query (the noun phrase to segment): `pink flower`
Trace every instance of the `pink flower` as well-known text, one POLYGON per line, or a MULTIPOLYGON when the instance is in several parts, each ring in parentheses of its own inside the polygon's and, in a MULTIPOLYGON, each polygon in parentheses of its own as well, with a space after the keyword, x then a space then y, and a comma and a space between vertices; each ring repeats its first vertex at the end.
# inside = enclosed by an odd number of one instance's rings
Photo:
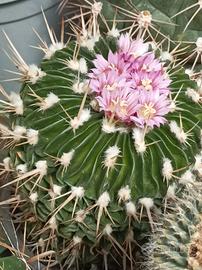
POLYGON ((131 123, 131 116, 133 116, 136 112, 136 107, 138 100, 138 92, 131 91, 130 89, 124 89, 123 87, 122 91, 117 91, 111 92, 107 91, 103 91, 101 95, 97 97, 96 98, 99 104, 100 108, 100 110, 105 112, 105 115, 112 119, 119 120, 126 123, 131 123))
POLYGON ((152 128, 166 122, 165 115, 170 111, 169 106, 170 106, 169 95, 170 91, 169 86, 171 82, 167 75, 162 63, 155 57, 154 53, 148 51, 148 44, 144 44, 142 40, 132 40, 128 34, 121 35, 118 41, 118 51, 113 54, 110 50, 106 60, 102 55, 97 55, 95 60, 93 62, 95 67, 91 71, 89 75, 89 85, 93 96, 98 102, 101 111, 104 111, 105 116, 116 122, 121 122, 132 126, 136 125, 142 128, 146 126, 152 128))
POLYGON ((91 77, 96 76, 100 74, 108 72, 112 70, 116 71, 119 75, 123 74, 124 72, 127 77, 127 71, 128 69, 131 65, 131 63, 125 63, 125 61, 123 60, 118 52, 114 53, 113 53, 110 51, 109 50, 108 59, 107 61, 102 55, 96 55, 96 59, 93 61, 95 68, 92 69, 90 75, 91 77))
POLYGON ((167 96, 162 94, 161 95, 159 91, 153 92, 148 92, 144 91, 143 93, 142 91, 140 96, 139 94, 139 99, 135 109, 136 111, 136 116, 131 117, 131 118, 137 126, 141 127, 142 128, 145 126, 153 128, 155 126, 159 127, 160 125, 165 123, 166 121, 165 117, 164 116, 169 113, 170 110, 169 105, 170 107, 170 102, 167 97, 167 96))
POLYGON ((134 87, 138 90, 157 91, 161 92, 159 93, 169 94, 170 91, 168 87, 171 81, 166 77, 164 72, 162 69, 161 71, 153 72, 148 72, 142 71, 138 72, 138 71, 133 73, 132 75, 132 79, 134 83, 134 87))
POLYGON ((112 70, 107 72, 97 75, 99 76, 95 77, 97 76, 93 76, 93 78, 91 78, 89 86, 93 93, 94 92, 100 95, 104 90, 111 91, 111 92, 117 90, 121 91, 122 88, 127 88, 131 86, 132 84, 132 82, 131 81, 127 81, 125 77, 123 76, 118 75, 116 71, 112 70))
POLYGON ((133 56, 133 59, 143 55, 147 52, 148 52, 149 46, 147 43, 143 43, 143 41, 142 39, 132 40, 129 35, 128 33, 121 35, 118 41, 118 44, 119 52, 125 54, 126 58, 128 56, 133 56))
POLYGON ((131 68, 135 71, 137 71, 152 72, 162 71, 163 69, 163 64, 158 61, 160 60, 155 59, 155 54, 150 52, 145 55, 140 56, 137 60, 133 62, 133 64, 131 68))

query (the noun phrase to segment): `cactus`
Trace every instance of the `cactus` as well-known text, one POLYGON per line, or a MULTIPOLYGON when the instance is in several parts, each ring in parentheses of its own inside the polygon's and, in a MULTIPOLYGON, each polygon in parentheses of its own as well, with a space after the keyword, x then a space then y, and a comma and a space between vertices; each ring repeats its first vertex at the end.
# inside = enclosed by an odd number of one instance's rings
MULTIPOLYGON (((201 214, 201 203, 202 199, 201 194, 201 181, 196 181, 195 176, 192 175, 189 179, 185 186, 180 185, 180 186, 173 185, 169 188, 166 199, 167 208, 167 212, 160 216, 160 226, 150 240, 150 243, 145 245, 143 249, 147 259, 142 268, 141 269, 169 270, 173 269, 180 270, 189 270, 187 269, 196 270, 201 269, 202 265, 201 256, 201 214)), ((197 156, 194 170, 197 166, 201 176, 202 155, 197 156), (200 168, 198 167, 200 163, 200 168)))
MULTIPOLYGON (((11 50, 11 58, 19 69, 19 78, 24 84, 19 95, 13 92, 8 94, 1 88, 2 93, 7 100, 1 100, 1 112, 9 117, 10 126, 0 125, 1 139, 6 147, 10 148, 9 157, 4 159, 1 165, 2 174, 10 172, 14 177, 2 187, 12 186, 14 196, 11 200, 14 206, 12 211, 17 223, 26 223, 27 237, 33 243, 33 250, 43 253, 49 250, 55 251, 46 260, 49 267, 55 263, 68 269, 90 269, 92 264, 97 264, 104 258, 104 268, 108 270, 108 261, 123 262, 123 269, 133 268, 134 264, 133 252, 136 248, 135 233, 147 229, 155 230, 156 203, 165 196, 168 187, 172 181, 185 181, 189 174, 189 166, 194 163, 200 148, 202 110, 200 103, 200 86, 194 81, 193 66, 188 76, 181 65, 185 60, 178 58, 184 50, 177 46, 172 52, 168 51, 166 60, 160 44, 145 40, 146 34, 141 28, 138 33, 134 29, 120 33, 115 20, 112 30, 102 17, 102 2, 89 3, 86 13, 81 6, 81 13, 70 22, 76 38, 64 44, 63 33, 58 41, 45 19, 52 43, 49 47, 45 42, 40 47, 45 54, 41 67, 26 64, 6 34, 11 50), (99 22, 102 18, 106 27, 105 31, 99 30, 99 22), (80 19, 80 24, 76 25, 74 19, 80 19)), ((199 43, 195 54, 201 55, 199 43)))

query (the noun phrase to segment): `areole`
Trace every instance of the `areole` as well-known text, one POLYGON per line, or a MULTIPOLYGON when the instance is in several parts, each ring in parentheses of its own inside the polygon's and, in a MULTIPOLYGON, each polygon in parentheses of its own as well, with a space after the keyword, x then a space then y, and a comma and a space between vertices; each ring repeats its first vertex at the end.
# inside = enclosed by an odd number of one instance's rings
POLYGON ((50 8, 51 8, 56 5, 57 5, 58 1, 50 0, 43 0, 43 2, 40 0, 0 0, 0 25, 9 23, 24 19, 30 17, 35 16, 40 13, 42 8, 45 11, 50 8))

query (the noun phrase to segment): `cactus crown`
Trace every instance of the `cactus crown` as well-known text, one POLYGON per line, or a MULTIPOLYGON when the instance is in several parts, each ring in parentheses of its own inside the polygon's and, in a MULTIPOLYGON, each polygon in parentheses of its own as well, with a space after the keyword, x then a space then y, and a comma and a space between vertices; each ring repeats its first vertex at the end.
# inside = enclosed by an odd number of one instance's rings
POLYGON ((152 215, 156 199, 164 197, 170 184, 174 181, 185 183, 189 177, 190 167, 195 161, 200 145, 202 112, 200 104, 200 96, 196 83, 192 81, 178 62, 178 44, 173 53, 167 52, 167 57, 160 44, 147 41, 147 30, 151 23, 151 14, 147 11, 140 12, 137 16, 139 26, 121 34, 114 21, 111 28, 103 18, 101 2, 95 2, 86 7, 89 17, 87 21, 84 12, 81 8, 80 26, 76 26, 73 19, 71 25, 77 38, 66 43, 57 41, 47 24, 52 42, 50 47, 42 46, 45 56, 40 68, 33 65, 28 66, 16 51, 8 37, 15 61, 19 65, 20 77, 25 83, 19 95, 15 93, 7 94, 1 90, 8 101, 2 103, 2 112, 9 113, 10 127, 0 124, 1 138, 10 149, 10 159, 5 159, 3 165, 6 171, 13 171, 15 178, 4 186, 14 185, 16 193, 21 195, 21 219, 26 220, 28 233, 37 241, 37 245, 43 250, 56 250, 56 260, 71 268, 80 265, 87 266, 94 261, 97 254, 104 256, 106 265, 107 254, 114 259, 114 251, 123 254, 124 270, 129 260, 132 268, 134 262, 130 247, 134 245, 134 230, 140 227, 139 222, 147 216, 152 230, 156 229, 152 215), (106 26, 105 31, 101 31, 99 27, 100 17, 106 26))

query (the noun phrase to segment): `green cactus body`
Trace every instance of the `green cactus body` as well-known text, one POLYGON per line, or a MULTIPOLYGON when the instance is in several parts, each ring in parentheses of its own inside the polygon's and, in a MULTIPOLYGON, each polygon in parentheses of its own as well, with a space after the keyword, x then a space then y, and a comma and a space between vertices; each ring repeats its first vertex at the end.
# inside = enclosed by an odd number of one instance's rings
MULTIPOLYGON (((114 52, 118 51, 117 38, 111 37, 102 33, 89 47, 78 46, 78 41, 70 41, 65 48, 55 50, 52 56, 43 61, 40 68, 24 66, 26 75, 22 76, 26 82, 21 91, 20 99, 23 103, 17 112, 14 100, 8 111, 16 110, 10 113, 10 127, 0 126, 3 140, 8 140, 8 146, 13 146, 10 152, 11 163, 4 162, 5 167, 10 165, 10 170, 15 170, 15 179, 8 183, 16 185, 16 192, 22 200, 21 206, 22 220, 27 220, 27 228, 29 237, 38 243, 42 250, 55 250, 56 261, 61 261, 70 268, 76 266, 78 268, 80 264, 84 267, 92 263, 101 255, 106 259, 108 252, 113 259, 115 252, 121 255, 133 265, 133 259, 130 247, 134 245, 133 229, 140 228, 140 221, 148 215, 150 226, 154 229, 153 218, 151 213, 155 200, 165 196, 169 182, 175 179, 183 181, 183 174, 195 160, 195 156, 199 151, 200 144, 202 111, 199 102, 194 102, 187 94, 187 88, 195 92, 196 85, 182 69, 177 70, 174 62, 169 63, 165 72, 171 81, 169 87, 171 92, 169 97, 170 111, 166 116, 166 122, 159 127, 149 128, 145 125, 142 129, 136 125, 111 117, 99 107, 89 83, 89 72, 94 66, 95 54, 100 54, 106 59, 110 51, 114 52)), ((149 104, 138 112, 143 117, 148 120, 157 111, 149 104)), ((96 26, 93 30, 98 32, 97 15, 93 15, 92 19, 96 26)), ((141 80, 145 87, 151 87, 150 81, 141 80)), ((124 103, 120 103, 122 107, 124 115, 124 103)), ((7 96, 10 101, 12 96, 7 96)), ((158 48, 155 53, 159 53, 158 48)))
MULTIPOLYGON (((148 256, 148 260, 144 267, 150 269, 168 270, 173 269, 182 270, 180 269, 186 270, 190 269, 195 270, 201 269, 202 265, 201 258, 201 192, 195 189, 197 187, 189 186, 182 190, 180 195, 176 195, 175 200, 170 201, 167 213, 161 217, 161 225, 151 240, 150 245, 147 245, 145 250, 148 256)), ((199 190, 202 187, 198 186, 199 190)))

